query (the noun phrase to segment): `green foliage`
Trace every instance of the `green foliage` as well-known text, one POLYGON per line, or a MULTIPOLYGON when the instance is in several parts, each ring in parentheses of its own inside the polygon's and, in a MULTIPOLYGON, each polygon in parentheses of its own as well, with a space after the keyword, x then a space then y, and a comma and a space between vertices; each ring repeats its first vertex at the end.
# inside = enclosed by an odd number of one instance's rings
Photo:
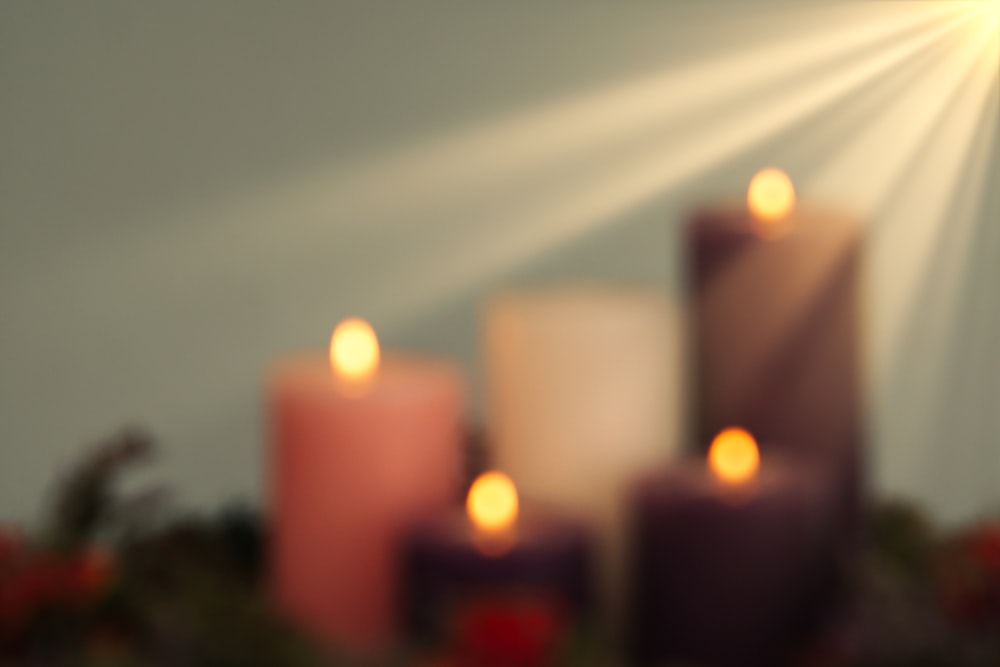
POLYGON ((154 517, 158 512, 148 493, 126 501, 113 493, 113 485, 121 472, 152 456, 153 442, 140 434, 128 432, 100 446, 69 474, 57 492, 48 519, 36 541, 25 545, 0 586, 11 606, 0 633, 0 665, 49 665, 91 667, 173 666, 206 667, 305 667, 329 663, 321 653, 274 611, 264 586, 264 536, 258 515, 245 508, 231 508, 211 517, 182 517, 174 520, 141 522, 134 521, 137 505, 154 517), (46 565, 69 562, 94 548, 98 537, 117 533, 108 567, 83 600, 69 598, 66 580, 59 573, 67 568, 46 565))
MULTIPOLYGON (((168 516, 160 490, 125 497, 114 489, 121 474, 154 455, 152 439, 130 430, 96 448, 62 480, 37 538, 22 540, 0 529, 0 667, 308 667, 334 664, 334 659, 309 641, 276 612, 266 590, 266 530, 257 512, 245 507, 231 507, 212 515, 168 516)), ((916 506, 897 500, 870 507, 865 541, 850 579, 851 606, 845 622, 809 652, 801 667, 1000 667, 1000 524, 985 523, 954 535, 942 534, 916 506)), ((590 667, 612 665, 596 633, 583 633, 566 646, 569 664, 590 667)), ((393 664, 454 665, 447 658, 424 663, 412 657, 394 659, 393 664)))
POLYGON ((927 516, 916 506, 898 499, 883 502, 872 508, 869 514, 867 543, 869 556, 879 559, 879 565, 890 569, 905 578, 917 581, 928 579, 933 561, 933 555, 938 547, 940 540, 927 516))
POLYGON ((58 489, 42 532, 42 539, 48 549, 59 552, 71 552, 87 546, 106 528, 114 521, 115 514, 122 511, 124 503, 113 495, 113 484, 126 468, 150 459, 153 449, 152 439, 138 431, 128 430, 95 448, 94 452, 71 470, 58 489))

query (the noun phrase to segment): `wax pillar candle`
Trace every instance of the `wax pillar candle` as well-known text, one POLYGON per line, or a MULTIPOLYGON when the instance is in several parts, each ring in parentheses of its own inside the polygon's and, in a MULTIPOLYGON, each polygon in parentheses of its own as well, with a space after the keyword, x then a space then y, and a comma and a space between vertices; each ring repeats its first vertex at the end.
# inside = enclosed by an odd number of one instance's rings
POLYGON ((837 481, 836 495, 847 527, 856 526, 862 498, 864 464, 859 304, 862 231, 857 220, 825 210, 794 206, 794 188, 784 175, 771 169, 755 177, 745 204, 699 211, 687 228, 692 286, 696 393, 695 437, 704 447, 718 431, 735 422, 746 427, 768 446, 788 447, 822 461, 837 481))
POLYGON ((828 550, 830 507, 810 470, 766 457, 759 461, 753 438, 742 429, 726 429, 711 448, 710 469, 704 461, 692 460, 643 477, 632 492, 634 539, 631 551, 630 661, 637 665, 687 664, 705 667, 782 667, 788 664, 817 613, 817 578, 823 575, 824 552, 828 550))
MULTIPOLYGON (((451 654, 473 651, 480 655, 462 655, 463 664, 523 664, 515 660, 503 662, 503 645, 468 646, 476 619, 501 619, 511 633, 521 632, 537 645, 531 650, 552 659, 573 632, 585 631, 593 609, 592 570, 593 551, 589 531, 577 521, 532 506, 520 507, 514 484, 503 474, 488 471, 475 480, 469 492, 466 512, 449 512, 415 525, 401 553, 403 606, 403 623, 412 642, 425 651, 441 651, 451 654)), ((508 644, 517 638, 499 637, 508 644)), ((546 660, 535 664, 557 664, 546 660)))
POLYGON ((394 641, 397 593, 396 548, 409 521, 437 510, 456 500, 460 485, 462 390, 459 375, 449 362, 413 357, 390 356, 380 363, 375 335, 361 322, 347 322, 334 337, 329 360, 323 356, 292 359, 280 363, 270 377, 271 453, 271 510, 273 525, 273 582, 279 603, 308 629, 339 648, 361 654, 376 654, 394 641))
POLYGON ((677 446, 679 417, 679 321, 667 298, 654 293, 564 287, 532 292, 510 293, 496 297, 486 308, 484 328, 488 403, 496 465, 508 472, 525 495, 567 509, 595 524, 599 531, 605 568, 604 604, 614 612, 617 605, 624 520, 624 497, 628 483, 647 466, 669 459, 677 446))

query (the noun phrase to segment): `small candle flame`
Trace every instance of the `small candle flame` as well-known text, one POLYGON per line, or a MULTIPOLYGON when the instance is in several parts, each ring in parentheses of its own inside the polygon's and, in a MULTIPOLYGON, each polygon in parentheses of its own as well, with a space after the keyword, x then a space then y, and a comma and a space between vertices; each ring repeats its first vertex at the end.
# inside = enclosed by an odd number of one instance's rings
POLYGON ((787 232, 789 215, 795 207, 796 197, 794 186, 788 175, 779 169, 769 168, 757 173, 752 179, 747 192, 747 201, 749 209, 756 221, 755 230, 762 236, 770 238, 779 236, 787 232))
POLYGON ((329 356, 332 370, 337 377, 350 382, 360 382, 370 379, 378 370, 380 359, 380 350, 377 336, 369 323, 361 319, 351 318, 343 321, 334 329, 331 339, 329 356))
POLYGON ((482 474, 473 483, 468 494, 467 503, 467 512, 472 523, 480 530, 491 533, 500 533, 512 527, 518 515, 519 503, 516 489, 511 479, 502 473, 493 471, 482 474))
POLYGON ((713 441, 709 450, 708 463, 710 468, 717 478, 727 483, 736 484, 745 482, 756 476, 760 463, 759 452, 756 442, 751 434, 742 428, 728 428, 719 433, 713 441))

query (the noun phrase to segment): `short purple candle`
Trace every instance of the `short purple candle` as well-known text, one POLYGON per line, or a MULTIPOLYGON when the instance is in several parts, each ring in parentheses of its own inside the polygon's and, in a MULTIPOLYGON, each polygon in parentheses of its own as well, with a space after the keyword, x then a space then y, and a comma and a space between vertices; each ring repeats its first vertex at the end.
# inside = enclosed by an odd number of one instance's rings
POLYGON ((594 611, 593 568, 593 549, 591 535, 580 523, 539 509, 518 510, 514 495, 514 519, 507 525, 497 505, 506 502, 495 495, 486 498, 486 507, 474 511, 472 499, 477 491, 478 479, 471 489, 467 511, 441 516, 415 526, 404 543, 401 552, 402 621, 405 634, 418 646, 440 646, 448 643, 456 624, 468 610, 486 607, 527 603, 543 611, 566 626, 578 629, 590 622, 594 611))
MULTIPOLYGON (((788 664, 810 619, 815 613, 817 579, 822 576, 823 554, 829 549, 832 508, 818 474, 781 460, 766 459, 743 481, 728 480, 711 471, 703 460, 682 463, 639 481, 631 499, 633 510, 629 642, 632 663, 640 666, 670 664, 706 667, 780 667, 788 664)), ((738 471, 747 462, 738 455, 730 462, 738 471)))

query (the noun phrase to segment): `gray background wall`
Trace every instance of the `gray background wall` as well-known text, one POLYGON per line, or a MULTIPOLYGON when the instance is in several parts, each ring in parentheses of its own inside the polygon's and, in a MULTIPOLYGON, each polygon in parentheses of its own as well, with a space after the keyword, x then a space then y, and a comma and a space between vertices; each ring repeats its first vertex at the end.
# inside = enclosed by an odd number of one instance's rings
MULTIPOLYGON (((371 316, 387 344, 423 348, 457 357, 469 370, 477 410, 476 308, 481 297, 496 285, 576 278, 659 285, 678 293, 680 256, 675 226, 693 202, 740 193, 756 167, 779 160, 798 178, 818 173, 842 142, 823 133, 842 120, 837 104, 726 156, 681 183, 548 238, 544 224, 516 229, 493 217, 497 209, 447 181, 462 175, 461 165, 398 167, 400 157, 429 155, 457 132, 475 132, 528 110, 554 105, 640 77, 681 70, 703 60, 823 27, 818 3, 787 11, 717 3, 388 1, 57 2, 0 1, 0 520, 33 517, 47 485, 82 446, 131 422, 146 426, 164 442, 160 471, 184 501, 201 507, 236 497, 259 498, 262 478, 262 375, 270 361, 297 348, 321 348, 338 318, 358 312, 371 316), (409 207, 426 177, 454 196, 447 222, 434 207, 409 207), (815 152, 796 150, 813 135, 823 139, 815 152)), ((876 350, 873 366, 885 366, 873 384, 876 478, 883 490, 920 496, 944 519, 967 518, 996 505, 1000 483, 1000 307, 994 291, 1000 282, 999 165, 995 142, 984 147, 992 200, 974 215, 972 251, 962 257, 952 293, 936 294, 934 261, 923 270, 905 335, 876 350), (924 322, 948 321, 947 335, 924 337, 924 322)), ((897 237, 873 232, 871 337, 878 339, 893 298, 897 237)), ((859 119, 881 103, 871 96, 851 107, 859 119)), ((521 186, 526 193, 559 187, 542 178, 521 186)))

